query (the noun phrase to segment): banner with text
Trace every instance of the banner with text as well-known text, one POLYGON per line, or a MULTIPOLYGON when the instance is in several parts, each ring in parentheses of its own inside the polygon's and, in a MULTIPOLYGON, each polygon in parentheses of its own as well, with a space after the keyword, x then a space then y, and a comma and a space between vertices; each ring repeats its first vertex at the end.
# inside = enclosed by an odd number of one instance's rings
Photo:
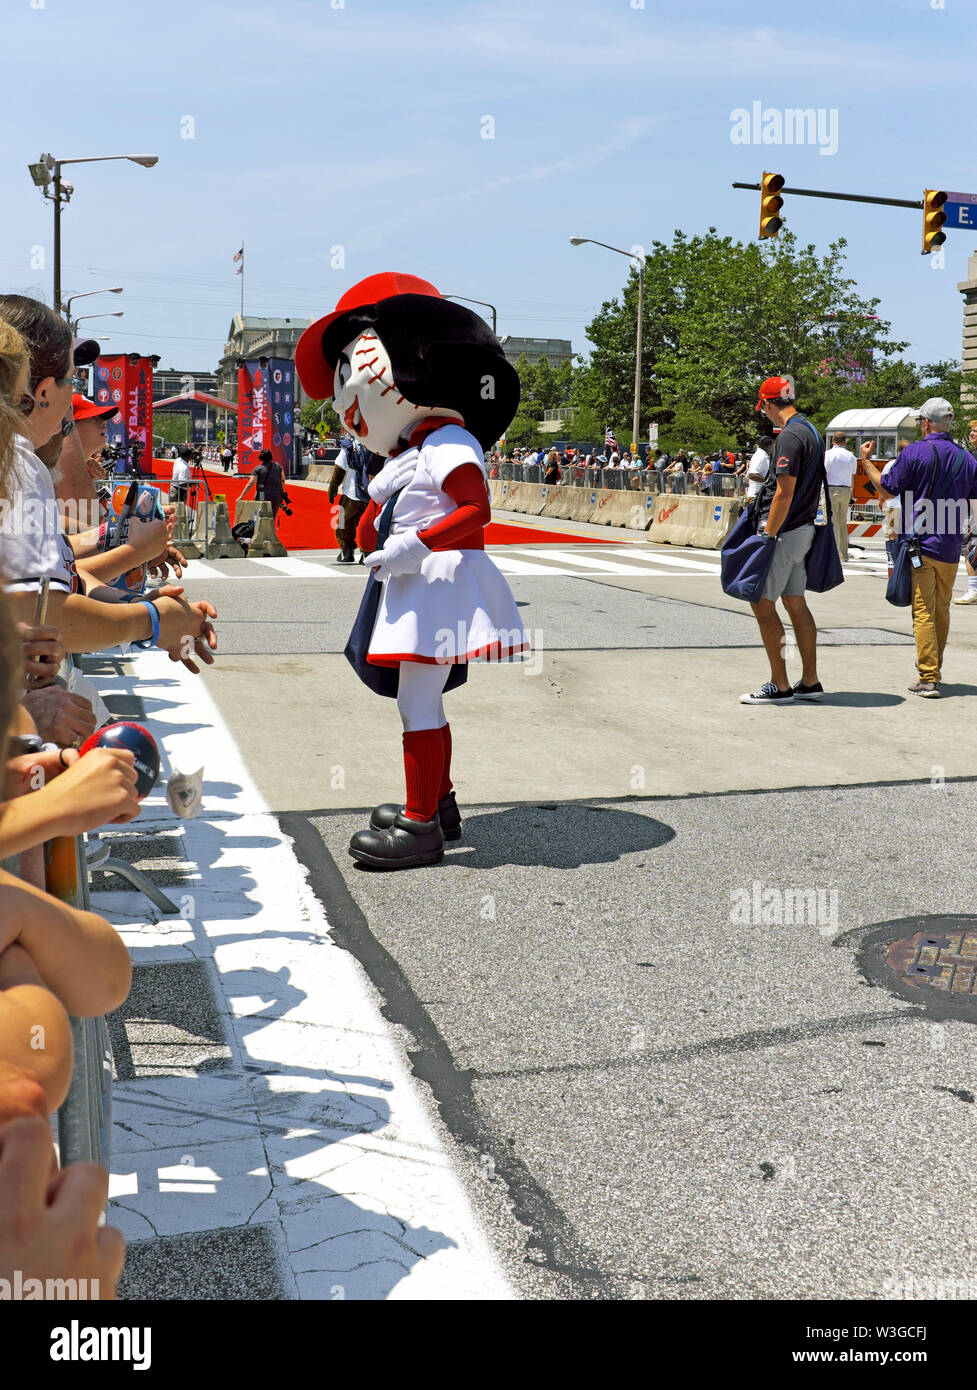
POLYGON ((268 392, 271 414, 271 440, 266 446, 272 450, 275 460, 282 468, 286 477, 294 473, 294 363, 287 359, 271 358, 268 364, 268 392))
POLYGON ((258 361, 244 363, 238 370, 239 427, 238 432, 238 471, 250 473, 259 462, 259 454, 265 448, 272 448, 272 420, 268 386, 271 366, 263 368, 258 361))

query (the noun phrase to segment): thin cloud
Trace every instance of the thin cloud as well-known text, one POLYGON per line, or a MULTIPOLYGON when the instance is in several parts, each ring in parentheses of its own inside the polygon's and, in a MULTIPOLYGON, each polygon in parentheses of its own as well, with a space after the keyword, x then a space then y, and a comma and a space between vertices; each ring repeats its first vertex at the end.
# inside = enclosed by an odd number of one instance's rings
POLYGON ((666 119, 660 116, 646 116, 627 119, 618 123, 615 134, 608 139, 552 161, 534 164, 529 168, 493 178, 468 188, 423 199, 405 209, 400 215, 377 228, 374 236, 364 243, 364 249, 376 249, 384 245, 391 234, 404 225, 423 217, 430 217, 446 207, 484 198, 515 185, 537 184, 556 176, 576 173, 585 168, 591 168, 607 159, 628 149, 652 127, 666 119))

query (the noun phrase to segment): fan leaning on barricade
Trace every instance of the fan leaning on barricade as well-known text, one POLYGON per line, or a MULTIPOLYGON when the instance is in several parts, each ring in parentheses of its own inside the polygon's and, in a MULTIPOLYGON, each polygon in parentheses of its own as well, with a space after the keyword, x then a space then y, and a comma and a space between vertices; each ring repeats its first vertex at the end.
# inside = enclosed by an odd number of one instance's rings
POLYGON ((930 398, 916 413, 922 438, 907 445, 883 473, 872 461, 875 440, 864 441, 861 447, 861 464, 882 499, 899 498, 901 511, 901 534, 887 597, 897 605, 912 605, 918 676, 908 691, 925 698, 939 698, 943 658, 949 630, 952 592, 962 550, 970 531, 977 494, 977 460, 954 441, 950 433, 954 417, 953 406, 943 398, 930 398))
MULTIPOLYGON (((72 1074, 73 1046, 69 1016, 92 1019, 122 1005, 132 979, 128 952, 120 936, 104 918, 51 897, 39 887, 0 869, 0 1279, 86 1279, 84 1296, 113 1298, 125 1247, 119 1232, 99 1226, 107 1194, 107 1173, 93 1164, 71 1165, 59 1173, 47 1116, 66 1099, 72 1074)), ((111 820, 130 820, 139 810, 133 754, 98 748, 86 755, 49 749, 22 754, 8 744, 8 730, 21 738, 31 723, 16 694, 24 676, 21 654, 6 600, 0 596, 0 775, 4 778, 0 806, 0 858, 25 853, 56 834, 76 834, 111 820)))
POLYGON ((0 556, 15 619, 31 623, 36 592, 45 576, 50 579, 49 622, 58 629, 66 651, 76 653, 95 651, 125 643, 160 647, 196 672, 194 657, 209 664, 217 642, 211 621, 217 612, 209 602, 186 603, 178 586, 162 587, 152 594, 129 596, 105 583, 123 571, 110 572, 125 559, 97 554, 98 533, 70 537, 60 528, 53 479, 36 451, 72 425, 68 412, 71 402, 72 340, 66 323, 40 302, 19 295, 0 296, 0 316, 19 331, 31 355, 27 377, 16 403, 20 418, 19 433, 14 437, 8 477, 4 524, 0 532, 0 556))

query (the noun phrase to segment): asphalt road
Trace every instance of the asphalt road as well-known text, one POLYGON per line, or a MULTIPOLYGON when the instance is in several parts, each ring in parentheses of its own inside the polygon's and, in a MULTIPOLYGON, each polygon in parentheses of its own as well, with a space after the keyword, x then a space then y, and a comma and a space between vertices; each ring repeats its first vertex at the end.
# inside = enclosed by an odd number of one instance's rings
POLYGON ((766 679, 753 620, 705 573, 512 576, 509 581, 541 651, 535 670, 484 667, 449 701, 465 838, 433 869, 384 876, 354 867, 345 846, 374 802, 401 795, 397 712, 358 686, 340 654, 361 589, 356 581, 252 576, 242 561, 229 580, 187 586, 217 602, 223 656, 205 679, 256 781, 307 865, 338 942, 357 956, 375 984, 441 1124, 454 1137, 458 1168, 516 1287, 531 1298, 784 1299, 891 1297, 908 1279, 966 1280, 977 1255, 969 1156, 977 1120, 974 1022, 940 1013, 940 991, 864 972, 864 936, 892 922, 891 938, 944 929, 943 917, 970 912, 977 885, 971 848, 977 749, 972 733, 977 678, 977 613, 954 609, 944 701, 916 701, 905 690, 915 676, 907 613, 886 606, 877 574, 853 573, 841 591, 812 600, 825 637, 825 705, 759 710, 739 706, 736 696, 766 679))

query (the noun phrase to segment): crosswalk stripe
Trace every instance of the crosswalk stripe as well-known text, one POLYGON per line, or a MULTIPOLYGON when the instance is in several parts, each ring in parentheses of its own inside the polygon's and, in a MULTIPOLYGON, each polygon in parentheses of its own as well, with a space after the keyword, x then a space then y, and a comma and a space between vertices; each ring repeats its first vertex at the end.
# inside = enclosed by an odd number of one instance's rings
POLYGON ((541 575, 572 574, 572 571, 547 565, 518 560, 507 555, 503 556, 494 554, 490 557, 503 574, 518 575, 541 575))
POLYGON ((184 577, 189 580, 204 578, 209 582, 216 579, 222 580, 236 577, 202 561, 195 559, 189 562, 184 577))
POLYGON ((606 574, 614 574, 635 576, 637 572, 634 566, 620 563, 609 559, 599 559, 576 554, 571 551, 556 550, 547 547, 546 556, 566 564, 578 566, 585 570, 596 570, 606 574))
POLYGON ((315 577, 338 578, 340 573, 337 569, 330 569, 326 565, 318 564, 305 560, 281 556, 283 557, 255 557, 252 563, 292 577, 315 577))
POLYGON ((718 568, 718 552, 715 561, 695 560, 679 555, 657 551, 625 552, 627 559, 644 564, 653 564, 657 563, 700 572, 715 572, 718 568))

